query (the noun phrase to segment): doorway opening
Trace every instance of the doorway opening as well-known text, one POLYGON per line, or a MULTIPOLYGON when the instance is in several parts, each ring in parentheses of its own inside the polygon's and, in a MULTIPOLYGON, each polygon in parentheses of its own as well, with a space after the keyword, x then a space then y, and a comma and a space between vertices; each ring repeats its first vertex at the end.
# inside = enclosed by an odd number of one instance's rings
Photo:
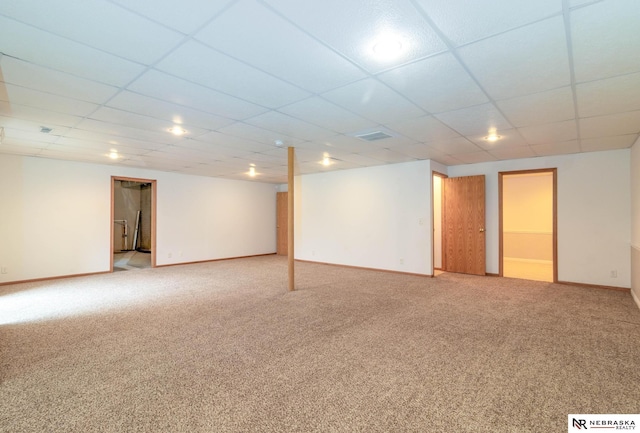
POLYGON ((447 176, 434 170, 432 173, 432 211, 433 231, 432 254, 432 262, 433 276, 437 276, 443 274, 443 214, 444 210, 443 206, 444 194, 443 181, 447 176))
POLYGON ((111 272, 155 267, 155 254, 156 226, 155 222, 156 180, 116 177, 112 177, 111 190, 111 261, 110 268, 111 272))
POLYGON ((557 282, 557 190, 556 169, 548 169, 506 172, 499 173, 499 236, 500 276, 541 281, 557 282))

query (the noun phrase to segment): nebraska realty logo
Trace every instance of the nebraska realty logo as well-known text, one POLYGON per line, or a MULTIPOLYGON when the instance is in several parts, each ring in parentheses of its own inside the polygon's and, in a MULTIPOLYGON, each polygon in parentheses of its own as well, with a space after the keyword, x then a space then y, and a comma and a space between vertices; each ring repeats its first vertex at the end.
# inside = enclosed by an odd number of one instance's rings
POLYGON ((618 430, 635 431, 637 426, 640 425, 640 414, 568 414, 568 432, 574 432, 594 429, 598 429, 595 431, 610 430, 618 430))

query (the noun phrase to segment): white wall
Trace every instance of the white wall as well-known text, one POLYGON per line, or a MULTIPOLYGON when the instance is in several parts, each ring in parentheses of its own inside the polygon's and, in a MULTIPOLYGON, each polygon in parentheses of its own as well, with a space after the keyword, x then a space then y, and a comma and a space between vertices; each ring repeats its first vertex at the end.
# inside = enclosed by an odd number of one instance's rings
POLYGON ((640 309, 640 139, 638 139, 632 148, 630 160, 631 178, 631 204, 632 208, 631 215, 631 246, 632 262, 631 266, 632 270, 632 293, 636 302, 640 309))
POLYGON ((108 271, 110 261, 110 213, 111 175, 157 180, 157 265, 271 253, 275 252, 275 185, 227 180, 114 166, 90 164, 0 154, 0 201, 2 208, 0 215, 0 267, 6 268, 7 274, 0 274, 0 282, 6 282, 87 273, 108 271))
POLYGON ((487 273, 497 273, 499 268, 498 235, 498 172, 544 168, 558 168, 558 279, 564 281, 629 288, 631 275, 629 245, 631 223, 629 149, 612 151, 493 162, 449 167, 449 177, 485 174, 486 181, 487 273), (617 271, 617 278, 611 278, 611 270, 617 271))
POLYGON ((297 259, 430 275, 432 273, 431 176, 431 161, 414 162, 307 175, 296 177, 295 194, 295 255, 297 259))

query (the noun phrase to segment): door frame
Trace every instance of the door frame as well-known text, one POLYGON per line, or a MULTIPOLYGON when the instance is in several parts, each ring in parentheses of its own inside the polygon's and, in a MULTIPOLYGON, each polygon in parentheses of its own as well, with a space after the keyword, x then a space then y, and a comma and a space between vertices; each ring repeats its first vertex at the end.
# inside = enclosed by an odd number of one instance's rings
POLYGON ((147 183, 151 184, 151 265, 152 269, 156 267, 156 214, 157 192, 157 180, 153 179, 146 179, 116 176, 111 176, 111 192, 110 215, 110 263, 109 272, 113 272, 114 264, 113 258, 114 250, 114 224, 115 200, 114 193, 116 181, 127 181, 141 183, 147 183))
POLYGON ((553 195, 552 202, 552 216, 553 220, 552 225, 552 243, 553 251, 552 255, 553 265, 553 283, 558 282, 558 253, 557 242, 558 238, 557 229, 557 168, 544 168, 540 169, 523 170, 500 172, 498 174, 498 189, 499 211, 499 276, 503 277, 503 214, 503 176, 523 174, 552 173, 552 191, 553 195))
MULTIPOLYGON (((431 240, 431 259, 432 277, 435 276, 435 221, 434 198, 434 187, 433 178, 438 177, 442 179, 448 178, 447 175, 434 170, 432 170, 431 177, 431 233, 432 233, 431 240)), ((445 257, 445 253, 444 255, 445 248, 444 244, 445 240, 442 229, 442 223, 444 220, 444 187, 441 182, 440 196, 441 194, 441 207, 440 211, 441 225, 441 249, 440 253, 441 257, 441 266, 438 270, 444 269, 445 257)))

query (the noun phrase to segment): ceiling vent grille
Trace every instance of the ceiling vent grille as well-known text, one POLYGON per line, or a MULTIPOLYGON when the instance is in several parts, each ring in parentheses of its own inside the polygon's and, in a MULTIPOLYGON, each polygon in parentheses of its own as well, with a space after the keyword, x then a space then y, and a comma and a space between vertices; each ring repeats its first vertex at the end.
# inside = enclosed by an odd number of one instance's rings
POLYGON ((389 138, 393 137, 392 136, 384 132, 380 131, 376 131, 374 132, 356 135, 356 137, 362 140, 367 141, 375 141, 384 139, 389 138))

